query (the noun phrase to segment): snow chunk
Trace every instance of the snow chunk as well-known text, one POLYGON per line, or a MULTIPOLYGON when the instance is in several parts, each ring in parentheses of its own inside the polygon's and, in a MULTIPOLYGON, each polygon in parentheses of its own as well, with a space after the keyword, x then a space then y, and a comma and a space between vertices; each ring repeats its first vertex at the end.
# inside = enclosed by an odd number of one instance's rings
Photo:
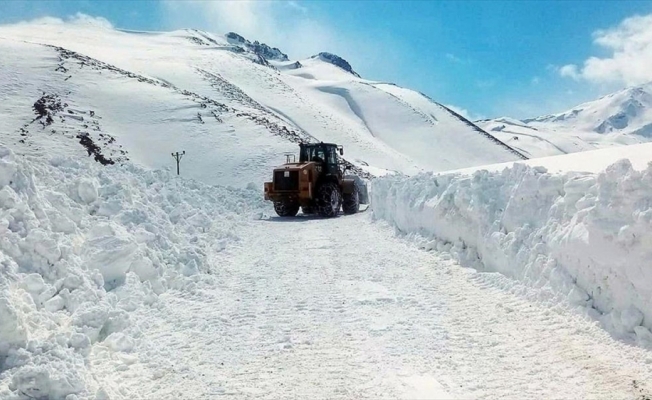
POLYGON ((77 192, 79 197, 84 203, 89 204, 95 201, 98 197, 98 191, 96 182, 92 180, 83 180, 78 183, 77 192))
POLYGON ((137 244, 129 240, 119 238, 110 236, 102 236, 102 237, 91 239, 85 243, 86 250, 85 254, 87 261, 88 269, 96 269, 100 271, 104 279, 107 283, 117 279, 123 278, 129 269, 131 262, 131 258, 137 249, 137 244))
POLYGON ((0 189, 10 184, 17 170, 16 164, 12 162, 12 153, 7 147, 0 145, 0 189))
POLYGON ((634 329, 636 326, 640 326, 643 321, 644 316, 636 307, 630 306, 624 310, 621 314, 621 320, 623 328, 628 332, 634 332, 634 329))
POLYGON ((634 329, 637 338, 637 342, 642 346, 647 348, 652 349, 652 332, 646 328, 642 326, 636 326, 634 329))
POLYGON ((37 399, 66 399, 69 395, 80 393, 83 389, 83 382, 79 376, 66 365, 62 362, 52 362, 45 365, 29 365, 22 368, 15 374, 13 375, 10 389, 22 393, 30 398, 37 399))
POLYGON ((143 281, 155 279, 159 275, 150 258, 144 257, 143 258, 136 260, 132 262, 129 269, 137 275, 143 281))
POLYGON ((119 352, 130 352, 134 349, 135 345, 134 339, 119 332, 117 333, 113 333, 105 339, 104 343, 114 351, 119 352))
POLYGON ((61 251, 57 243, 46 231, 39 229, 35 229, 30 232, 25 240, 23 248, 27 252, 32 252, 44 258, 51 264, 53 264, 61 258, 61 251))
POLYGON ((45 282, 40 274, 33 273, 28 275, 24 278, 22 282, 22 286, 30 293, 39 294, 45 287, 45 282))
POLYGON ((81 349, 90 347, 91 343, 89 337, 83 334, 79 333, 73 333, 70 338, 69 341, 69 346, 74 348, 81 349))
POLYGON ((8 162, 4 160, 0 159, 0 188, 9 185, 13 177, 16 172, 16 168, 15 164, 8 162))
POLYGON ((27 330, 18 312, 7 297, 1 294, 0 295, 0 355, 5 355, 10 347, 23 347, 26 345, 27 337, 27 330))
POLYGON ((61 310, 65 307, 65 300, 60 296, 58 295, 48 300, 44 303, 44 307, 47 311, 51 312, 55 312, 61 310))

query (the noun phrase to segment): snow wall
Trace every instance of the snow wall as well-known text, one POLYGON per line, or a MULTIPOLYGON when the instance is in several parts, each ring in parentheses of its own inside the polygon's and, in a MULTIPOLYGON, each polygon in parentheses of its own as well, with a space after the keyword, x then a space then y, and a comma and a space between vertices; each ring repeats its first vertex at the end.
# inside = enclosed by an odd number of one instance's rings
POLYGON ((130 314, 143 307, 158 309, 160 294, 171 289, 193 291, 199 279, 208 279, 211 256, 238 240, 238 226, 261 211, 262 199, 259 188, 242 190, 209 186, 175 176, 165 171, 146 171, 133 166, 104 167, 91 160, 56 158, 49 160, 16 156, 0 144, 0 399, 121 399, 118 386, 102 382, 89 365, 88 356, 92 351, 95 359, 109 360, 115 357, 127 357, 147 341, 132 325, 130 314))
POLYGON ((564 297, 575 305, 586 306, 592 315, 602 321, 605 327, 620 337, 627 337, 645 346, 652 345, 652 244, 652 163, 643 171, 635 171, 628 160, 621 160, 599 173, 577 173, 551 174, 544 168, 517 164, 500 172, 478 171, 471 175, 457 174, 424 174, 413 177, 389 176, 374 180, 371 201, 374 218, 385 220, 402 232, 416 236, 427 243, 427 248, 449 251, 461 264, 487 271, 498 272, 536 287, 544 288, 564 297))

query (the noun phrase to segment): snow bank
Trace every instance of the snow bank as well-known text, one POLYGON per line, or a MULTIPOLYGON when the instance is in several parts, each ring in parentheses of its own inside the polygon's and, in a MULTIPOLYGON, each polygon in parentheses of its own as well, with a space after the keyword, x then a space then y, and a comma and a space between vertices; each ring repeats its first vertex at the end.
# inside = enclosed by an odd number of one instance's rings
POLYGON ((517 164, 500 172, 478 171, 472 174, 420 175, 412 178, 389 176, 375 180, 372 193, 373 218, 386 220, 402 232, 428 239, 428 247, 449 251, 461 262, 509 276, 563 295, 573 304, 585 306, 616 335, 638 340, 639 344, 652 345, 652 257, 652 163, 644 171, 636 171, 628 160, 621 160, 600 173, 577 173, 551 174, 544 168, 517 164))
POLYGON ((142 339, 130 326, 130 313, 140 307, 156 307, 159 294, 171 288, 191 291, 201 273, 209 271, 211 255, 222 250, 225 245, 237 239, 238 226, 261 207, 262 201, 259 191, 206 186, 193 181, 182 180, 164 171, 146 171, 133 166, 103 167, 92 161, 58 158, 46 161, 17 156, 0 145, 0 399, 48 399, 122 398, 118 391, 98 380, 103 378, 91 373, 88 356, 99 348, 109 352, 131 352, 142 339))

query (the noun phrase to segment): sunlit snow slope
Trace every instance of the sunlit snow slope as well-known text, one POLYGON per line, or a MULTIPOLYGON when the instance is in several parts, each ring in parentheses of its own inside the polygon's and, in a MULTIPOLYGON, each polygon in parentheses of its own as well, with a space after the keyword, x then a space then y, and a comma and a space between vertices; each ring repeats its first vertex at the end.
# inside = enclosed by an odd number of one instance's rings
POLYGON ((186 30, 164 33, 123 31, 90 25, 42 23, 0 27, 0 50, 3 55, 0 64, 2 102, 9 115, 3 119, 0 136, 19 152, 47 152, 54 146, 63 146, 76 153, 87 151, 76 142, 94 143, 109 160, 129 159, 146 167, 173 167, 172 151, 187 151, 181 165, 182 174, 210 183, 245 185, 252 182, 258 185, 268 177, 270 169, 284 160, 283 153, 297 151, 296 142, 316 140, 344 144, 346 160, 358 168, 358 173, 381 175, 392 170, 410 174, 425 170, 437 171, 522 159, 521 155, 449 110, 413 91, 361 79, 346 61, 325 52, 306 60, 288 61, 280 50, 257 46, 236 35, 218 36, 195 30, 186 30), (51 122, 45 126, 27 125, 26 121, 34 118, 33 104, 45 95, 56 105, 51 122))

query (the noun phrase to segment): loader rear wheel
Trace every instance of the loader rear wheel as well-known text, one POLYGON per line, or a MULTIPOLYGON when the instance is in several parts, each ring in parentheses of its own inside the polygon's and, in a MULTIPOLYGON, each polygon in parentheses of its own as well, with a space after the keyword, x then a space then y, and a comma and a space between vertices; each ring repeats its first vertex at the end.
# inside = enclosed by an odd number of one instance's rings
POLYGON ((354 214, 359 211, 360 197, 359 188, 357 183, 354 183, 354 189, 352 193, 343 195, 343 202, 342 207, 344 214, 354 214))
POLYGON ((320 216, 329 218, 337 215, 340 209, 342 203, 342 199, 339 187, 333 183, 325 183, 318 189, 317 198, 318 203, 317 210, 320 216))
POLYGON ((277 214, 282 217, 291 217, 296 216, 299 210, 300 205, 296 203, 282 202, 274 202, 274 208, 277 214))

